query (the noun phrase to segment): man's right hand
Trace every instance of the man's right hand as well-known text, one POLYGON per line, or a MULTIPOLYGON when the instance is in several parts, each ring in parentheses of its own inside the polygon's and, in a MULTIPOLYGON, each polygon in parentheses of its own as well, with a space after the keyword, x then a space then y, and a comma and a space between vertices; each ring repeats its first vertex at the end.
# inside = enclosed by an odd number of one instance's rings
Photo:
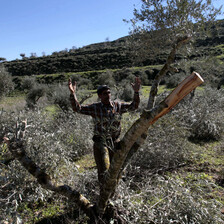
POLYGON ((75 81, 73 85, 72 82, 71 78, 69 78, 68 85, 69 89, 72 95, 73 94, 76 92, 76 83, 75 81))

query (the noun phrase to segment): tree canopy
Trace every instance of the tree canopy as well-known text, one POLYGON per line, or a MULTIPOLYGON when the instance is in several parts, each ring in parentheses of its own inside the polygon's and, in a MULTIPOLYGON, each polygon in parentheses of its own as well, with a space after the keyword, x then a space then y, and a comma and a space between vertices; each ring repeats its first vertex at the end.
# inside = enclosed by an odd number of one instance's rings
POLYGON ((164 31, 170 29, 166 36, 171 40, 174 36, 177 37, 181 35, 188 35, 192 36, 195 32, 197 28, 205 28, 205 22, 214 21, 218 15, 222 14, 221 9, 223 8, 215 8, 211 0, 205 0, 207 1, 199 0, 150 0, 142 0, 142 4, 140 9, 134 9, 134 17, 135 18, 131 19, 132 24, 137 32, 141 31, 164 31))
POLYGON ((165 64, 156 77, 153 85, 151 89, 148 104, 148 109, 154 108, 155 98, 157 94, 159 84, 162 77, 164 77, 167 72, 178 72, 178 69, 171 66, 175 61, 176 53, 182 46, 186 46, 186 44, 196 36, 206 36, 209 31, 209 25, 216 19, 217 15, 221 15, 221 8, 215 8, 211 0, 169 0, 141 0, 142 4, 140 9, 135 8, 133 13, 135 17, 129 21, 133 27, 132 33, 137 51, 140 52, 141 57, 146 57, 154 52, 155 56, 158 55, 159 48, 160 49, 168 48, 168 56, 165 64), (136 45, 136 39, 139 40, 139 46, 136 45))

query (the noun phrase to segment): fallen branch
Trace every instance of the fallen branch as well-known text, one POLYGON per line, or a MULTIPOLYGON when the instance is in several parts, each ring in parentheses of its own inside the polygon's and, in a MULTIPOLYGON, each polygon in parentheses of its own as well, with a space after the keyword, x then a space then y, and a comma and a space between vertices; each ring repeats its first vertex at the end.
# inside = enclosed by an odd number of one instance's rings
MULTIPOLYGON (((38 183, 44 188, 55 192, 61 195, 65 196, 78 205, 85 214, 92 219, 95 219, 95 214, 93 204, 90 203, 85 197, 75 190, 72 190, 70 186, 64 185, 58 186, 52 182, 52 181, 49 175, 47 174, 38 166, 26 155, 25 148, 26 146, 24 141, 19 138, 24 137, 25 129, 25 127, 23 130, 19 129, 19 131, 17 128, 17 135, 16 133, 17 138, 14 138, 10 140, 8 138, 4 137, 4 141, 7 143, 9 150, 12 154, 13 157, 17 159, 26 170, 37 179, 38 183)), ((18 125, 17 123, 17 127, 18 129, 18 125)))

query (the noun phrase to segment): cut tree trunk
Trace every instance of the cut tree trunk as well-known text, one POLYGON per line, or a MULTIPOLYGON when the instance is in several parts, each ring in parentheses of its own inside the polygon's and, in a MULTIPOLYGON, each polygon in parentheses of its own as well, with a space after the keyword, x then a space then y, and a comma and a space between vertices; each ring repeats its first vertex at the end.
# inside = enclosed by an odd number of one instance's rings
POLYGON ((177 104, 187 95, 198 86, 204 82, 204 81, 200 75, 196 72, 193 72, 193 73, 181 82, 171 93, 164 101, 167 105, 168 107, 163 110, 157 115, 155 117, 151 122, 150 120, 150 125, 157 121, 159 118, 163 116, 167 113, 177 104))
MULTIPOLYGON (((167 113, 185 96, 189 93, 196 90, 194 89, 199 85, 204 82, 202 78, 198 73, 194 72, 189 76, 185 79, 185 80, 181 82, 175 90, 164 100, 167 105, 167 108, 164 108, 150 123, 151 126, 154 123, 161 117, 167 113)), ((119 175, 120 176, 122 172, 125 168, 132 157, 137 151, 140 145, 143 144, 143 143, 147 137, 147 131, 146 133, 141 135, 134 144, 129 151, 125 161, 119 175)))

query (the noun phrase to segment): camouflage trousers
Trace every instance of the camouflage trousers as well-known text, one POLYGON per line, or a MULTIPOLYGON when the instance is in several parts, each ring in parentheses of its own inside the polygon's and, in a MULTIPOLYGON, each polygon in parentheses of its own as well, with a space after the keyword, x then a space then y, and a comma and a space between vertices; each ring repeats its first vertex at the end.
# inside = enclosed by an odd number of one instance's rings
POLYGON ((101 185, 102 184, 103 184, 104 175, 107 170, 109 169, 111 161, 115 152, 116 146, 118 144, 119 140, 113 141, 112 139, 106 140, 99 138, 94 140, 94 146, 93 144, 95 162, 96 162, 98 173, 98 179, 101 185))

